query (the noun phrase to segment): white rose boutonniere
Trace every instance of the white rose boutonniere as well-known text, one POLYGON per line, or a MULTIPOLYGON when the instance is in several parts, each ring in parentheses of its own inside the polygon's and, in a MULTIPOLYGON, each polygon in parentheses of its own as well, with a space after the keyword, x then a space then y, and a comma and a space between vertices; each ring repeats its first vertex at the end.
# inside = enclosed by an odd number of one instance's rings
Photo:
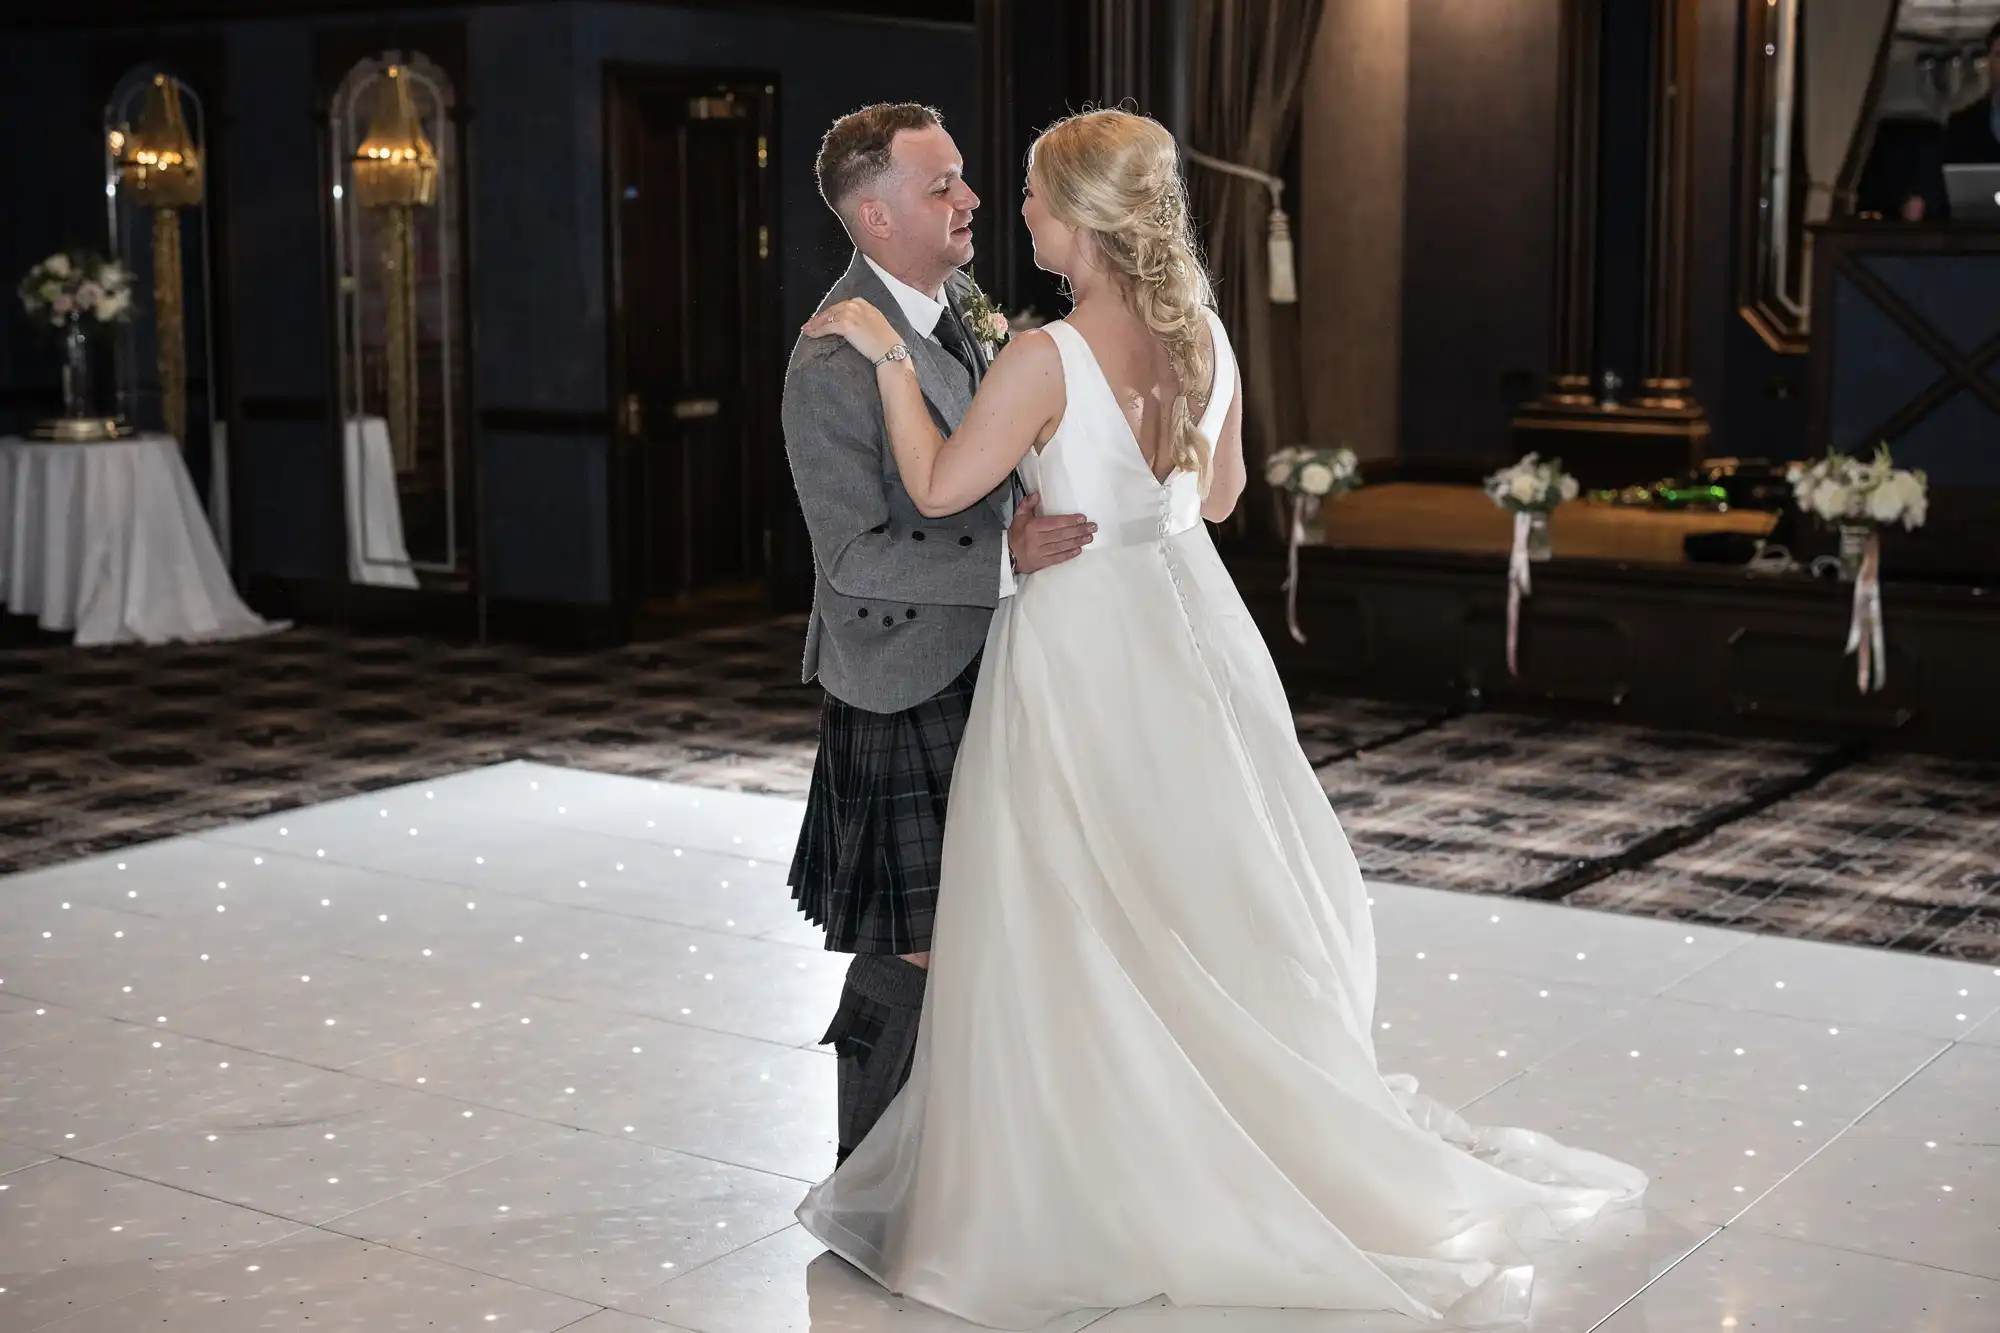
POLYGON ((968 290, 961 301, 961 312, 970 336, 983 346, 989 358, 995 356, 1010 336, 1009 321, 980 288, 975 279, 968 273, 968 290))

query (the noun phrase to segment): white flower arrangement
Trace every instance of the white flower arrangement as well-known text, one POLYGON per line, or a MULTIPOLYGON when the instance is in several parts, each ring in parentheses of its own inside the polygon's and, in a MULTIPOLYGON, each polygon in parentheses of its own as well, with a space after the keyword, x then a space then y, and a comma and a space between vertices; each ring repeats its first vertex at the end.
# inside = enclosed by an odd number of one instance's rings
POLYGON ((1277 451, 1267 460, 1264 472, 1265 480, 1274 487, 1319 499, 1343 495, 1362 484, 1357 457, 1349 448, 1319 449, 1298 446, 1277 451))
POLYGON ((968 274, 968 289, 961 302, 964 321, 971 336, 985 346, 988 356, 995 356, 1010 338, 1009 320, 968 274))
POLYGON ((1484 489, 1497 506, 1515 513, 1547 513, 1579 494, 1579 484, 1575 478, 1564 471, 1560 459, 1542 460, 1537 453, 1531 452, 1509 467, 1500 470, 1485 479, 1484 489))
POLYGON ((1845 454, 1831 454, 1808 465, 1794 464, 1787 473, 1799 509, 1831 526, 1885 527, 1899 522, 1907 531, 1923 525, 1927 517, 1927 479, 1923 471, 1894 468, 1888 448, 1884 443, 1871 461, 1845 454))
POLYGON ((131 274, 121 265, 84 252, 57 252, 31 268, 17 290, 24 309, 32 320, 60 329, 73 322, 90 321, 103 326, 122 321, 130 316, 133 295, 131 274))

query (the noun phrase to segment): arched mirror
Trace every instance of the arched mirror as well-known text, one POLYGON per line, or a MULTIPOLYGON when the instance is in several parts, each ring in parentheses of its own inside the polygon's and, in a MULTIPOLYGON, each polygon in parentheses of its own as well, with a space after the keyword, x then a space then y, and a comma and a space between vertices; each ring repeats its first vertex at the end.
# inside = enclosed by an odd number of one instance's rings
POLYGON ((141 65, 117 82, 104 109, 104 181, 110 254, 133 272, 135 289, 152 297, 139 303, 138 317, 119 326, 114 359, 118 414, 142 429, 162 431, 180 441, 194 477, 205 486, 218 537, 226 540, 223 439, 217 399, 206 107, 193 87, 164 68, 141 65))
POLYGON ((1811 226, 1850 216, 1906 226, 1946 221, 1942 165, 1952 157, 1951 117, 1990 97, 1987 40, 2000 16, 2000 0, 1745 0, 1744 144, 1739 302, 1743 315, 1774 349, 1794 353, 1805 352, 1811 329, 1811 226))
POLYGON ((350 578, 356 582, 406 588, 463 588, 471 570, 465 320, 462 298, 462 185, 453 89, 444 72, 418 52, 387 51, 353 65, 330 100, 333 242, 336 283, 336 334, 350 578))
POLYGON ((1810 327, 1811 225, 1852 211, 1852 164, 1877 102, 1884 52, 1897 16, 1900 0, 1746 0, 1746 49, 1743 220, 1746 243, 1740 265, 1742 313, 1774 348, 1803 353, 1810 327))

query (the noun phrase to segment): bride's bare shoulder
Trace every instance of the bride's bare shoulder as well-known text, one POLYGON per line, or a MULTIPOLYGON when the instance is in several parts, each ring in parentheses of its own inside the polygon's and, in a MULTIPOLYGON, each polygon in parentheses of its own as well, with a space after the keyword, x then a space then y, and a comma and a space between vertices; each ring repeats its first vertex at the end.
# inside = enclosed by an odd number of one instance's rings
POLYGON ((1014 334, 1002 347, 993 364, 993 371, 998 372, 1002 367, 1031 374, 1043 374, 1054 373, 1060 377, 1061 355, 1056 340, 1044 326, 1014 334))

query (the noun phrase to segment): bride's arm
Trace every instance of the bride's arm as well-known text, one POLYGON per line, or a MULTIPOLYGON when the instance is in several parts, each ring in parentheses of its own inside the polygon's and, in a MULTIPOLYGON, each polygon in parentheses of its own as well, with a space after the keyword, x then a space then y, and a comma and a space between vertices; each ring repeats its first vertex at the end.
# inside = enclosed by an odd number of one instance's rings
POLYGON ((841 336, 878 364, 876 374, 883 401, 885 423, 903 486, 920 512, 931 517, 960 513, 999 486, 1033 446, 1049 438, 1065 407, 1060 355, 1051 338, 1030 332, 1012 340, 988 370, 958 429, 948 439, 941 437, 925 401, 911 360, 880 360, 899 341, 884 317, 866 301, 852 300, 827 308, 805 326, 810 336, 841 336))
POLYGON ((1242 409, 1243 395, 1240 375, 1232 365, 1232 373, 1237 373, 1237 384, 1219 436, 1214 442, 1210 491, 1202 502, 1202 517, 1211 522, 1221 522, 1231 515, 1246 485, 1247 475, 1242 445, 1242 409))

